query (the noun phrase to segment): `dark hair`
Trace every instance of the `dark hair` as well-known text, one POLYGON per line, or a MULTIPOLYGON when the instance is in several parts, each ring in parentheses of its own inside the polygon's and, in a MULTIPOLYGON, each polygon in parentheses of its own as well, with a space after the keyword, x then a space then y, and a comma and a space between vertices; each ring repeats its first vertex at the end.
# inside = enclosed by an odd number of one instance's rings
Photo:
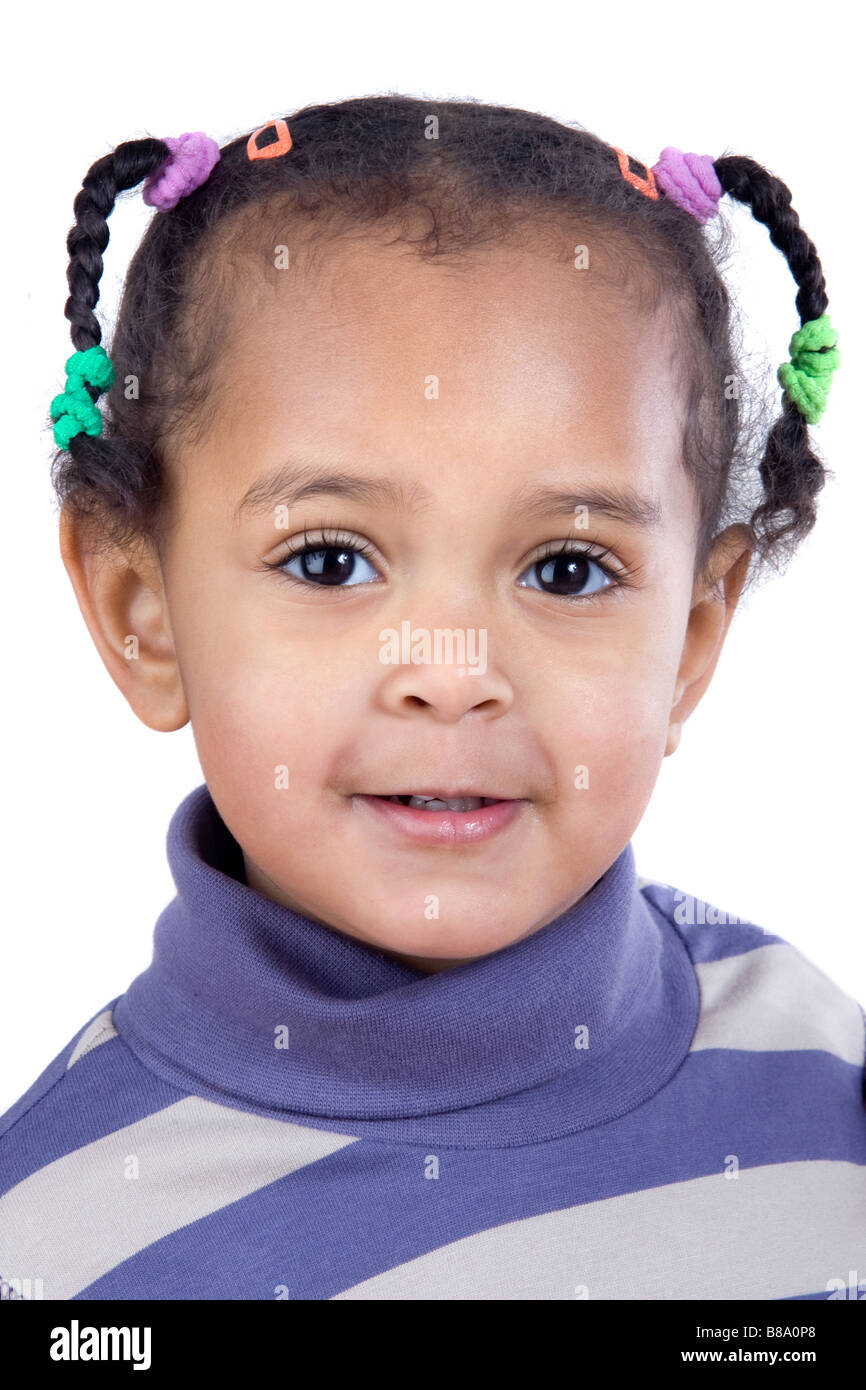
MULTIPOLYGON (((102 435, 76 434, 52 459, 52 479, 59 501, 98 523, 95 537, 118 545, 145 536, 161 547, 168 522, 168 459, 172 446, 207 427, 209 395, 228 331, 224 309, 232 271, 241 260, 272 269, 274 243, 284 243, 286 220, 310 236, 361 235, 388 224, 424 257, 454 256, 519 228, 569 225, 570 243, 593 231, 617 257, 614 285, 638 292, 652 309, 663 299, 673 315, 688 390, 682 461, 699 497, 700 523, 694 573, 703 570, 715 535, 736 520, 750 527, 754 556, 752 575, 768 561, 777 570, 815 524, 815 501, 827 474, 810 446, 807 422, 787 395, 772 427, 735 355, 736 326, 722 273, 732 239, 723 215, 704 227, 665 195, 649 199, 621 175, 616 149, 585 130, 532 112, 469 101, 433 101, 392 93, 306 107, 286 117, 294 145, 286 156, 249 160, 246 133, 226 144, 208 180, 168 211, 156 211, 128 268, 111 347, 116 380, 101 402, 102 435), (139 396, 128 400, 124 384, 133 377, 139 396), (762 440, 767 439, 759 468, 754 465, 762 440)), ((69 296, 65 308, 76 350, 100 344, 102 333, 95 313, 110 215, 119 194, 157 172, 170 154, 163 140, 144 138, 122 143, 91 166, 74 201, 75 223, 67 238, 69 296)), ((824 279, 815 247, 800 227, 787 186, 751 158, 726 154, 713 162, 723 190, 750 208, 785 257, 799 288, 795 301, 802 324, 827 309, 824 279)), ((629 158, 630 170, 646 179, 646 168, 629 158)))

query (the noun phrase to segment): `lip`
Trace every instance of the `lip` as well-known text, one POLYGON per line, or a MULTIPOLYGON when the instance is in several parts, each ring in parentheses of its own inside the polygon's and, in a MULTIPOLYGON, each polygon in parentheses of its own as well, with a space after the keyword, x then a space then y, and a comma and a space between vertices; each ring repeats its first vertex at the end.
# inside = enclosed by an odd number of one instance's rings
POLYGON ((462 797, 479 797, 499 801, 505 801, 519 799, 510 797, 497 792, 478 790, 474 787, 463 787, 449 790, 411 787, 410 791, 403 787, 391 793, 379 793, 375 795, 385 798, 391 795, 414 795, 445 800, 449 800, 462 797))
POLYGON ((501 800, 489 806, 470 811, 426 811, 387 800, 383 796, 355 794, 353 800, 415 842, 432 845, 456 845, 482 842, 492 838, 517 820, 527 803, 526 799, 501 800))
POLYGON ((363 795, 384 796, 438 796, 439 801, 452 801, 457 796, 487 796, 488 801, 520 801, 520 796, 506 796, 505 792, 493 791, 478 791, 478 783, 472 787, 453 787, 448 790, 438 787, 396 787, 394 791, 378 791, 363 795))

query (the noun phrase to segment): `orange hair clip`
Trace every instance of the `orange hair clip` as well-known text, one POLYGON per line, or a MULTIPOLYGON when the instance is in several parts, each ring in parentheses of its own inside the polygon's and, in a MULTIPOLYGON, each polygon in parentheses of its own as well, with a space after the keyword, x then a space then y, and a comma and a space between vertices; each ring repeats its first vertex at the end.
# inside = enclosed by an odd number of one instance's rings
POLYGON ((278 157, 288 152, 292 147, 292 139, 286 121, 280 118, 276 118, 261 127, 250 135, 246 149, 248 160, 278 157), (260 148, 257 144, 257 139, 261 134, 270 129, 276 129, 277 139, 260 148))
POLYGON ((659 195, 658 188, 652 168, 645 166, 647 170, 647 178, 643 179, 629 169, 629 159, 625 152, 616 147, 612 147, 617 155, 620 171, 623 177, 640 192, 651 199, 657 199, 659 195))

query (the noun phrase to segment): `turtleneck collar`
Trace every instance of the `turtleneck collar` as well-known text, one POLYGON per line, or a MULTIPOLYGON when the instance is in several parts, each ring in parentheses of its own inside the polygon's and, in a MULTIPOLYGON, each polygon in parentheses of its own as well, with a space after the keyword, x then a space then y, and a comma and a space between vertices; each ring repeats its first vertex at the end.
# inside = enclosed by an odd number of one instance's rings
POLYGON ((178 894, 160 915, 155 928, 153 959, 113 1007, 117 1032, 146 1066, 181 1088, 232 1106, 344 1133, 411 1142, 485 1148, 543 1140, 610 1120, 643 1103, 669 1080, 686 1056, 697 1024, 699 997, 695 972, 679 934, 639 892, 631 841, 587 894, 534 934, 491 955, 438 974, 425 975, 367 945, 267 898, 246 884, 240 848, 220 816, 205 784, 187 795, 170 820, 166 851, 178 894))

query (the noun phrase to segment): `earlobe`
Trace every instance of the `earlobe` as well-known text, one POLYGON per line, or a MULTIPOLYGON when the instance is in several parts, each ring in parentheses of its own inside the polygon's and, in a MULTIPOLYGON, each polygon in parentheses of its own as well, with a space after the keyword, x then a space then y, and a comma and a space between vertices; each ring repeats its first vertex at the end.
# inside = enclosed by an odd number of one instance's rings
POLYGON ((710 579, 696 587, 688 620, 685 640, 672 701, 665 756, 675 751, 680 743, 683 724, 696 707, 710 683, 747 576, 751 554, 747 528, 734 524, 717 538, 709 566, 710 579))
POLYGON ((60 518, 60 547, 62 560, 74 589, 81 613, 107 670, 139 719, 148 727, 158 731, 174 731, 187 724, 189 716, 169 620, 161 569, 153 550, 144 543, 128 550, 104 544, 95 545, 93 529, 64 506, 60 518))
POLYGON ((680 744, 682 732, 682 722, 671 722, 669 725, 665 749, 664 756, 669 756, 677 750, 680 744))
POLYGON ((682 722, 674 718, 674 713, 679 705, 685 692, 686 684, 682 678, 678 677, 672 699, 671 717, 668 728, 666 744, 663 756, 669 756, 676 751, 680 744, 682 732, 682 722))

